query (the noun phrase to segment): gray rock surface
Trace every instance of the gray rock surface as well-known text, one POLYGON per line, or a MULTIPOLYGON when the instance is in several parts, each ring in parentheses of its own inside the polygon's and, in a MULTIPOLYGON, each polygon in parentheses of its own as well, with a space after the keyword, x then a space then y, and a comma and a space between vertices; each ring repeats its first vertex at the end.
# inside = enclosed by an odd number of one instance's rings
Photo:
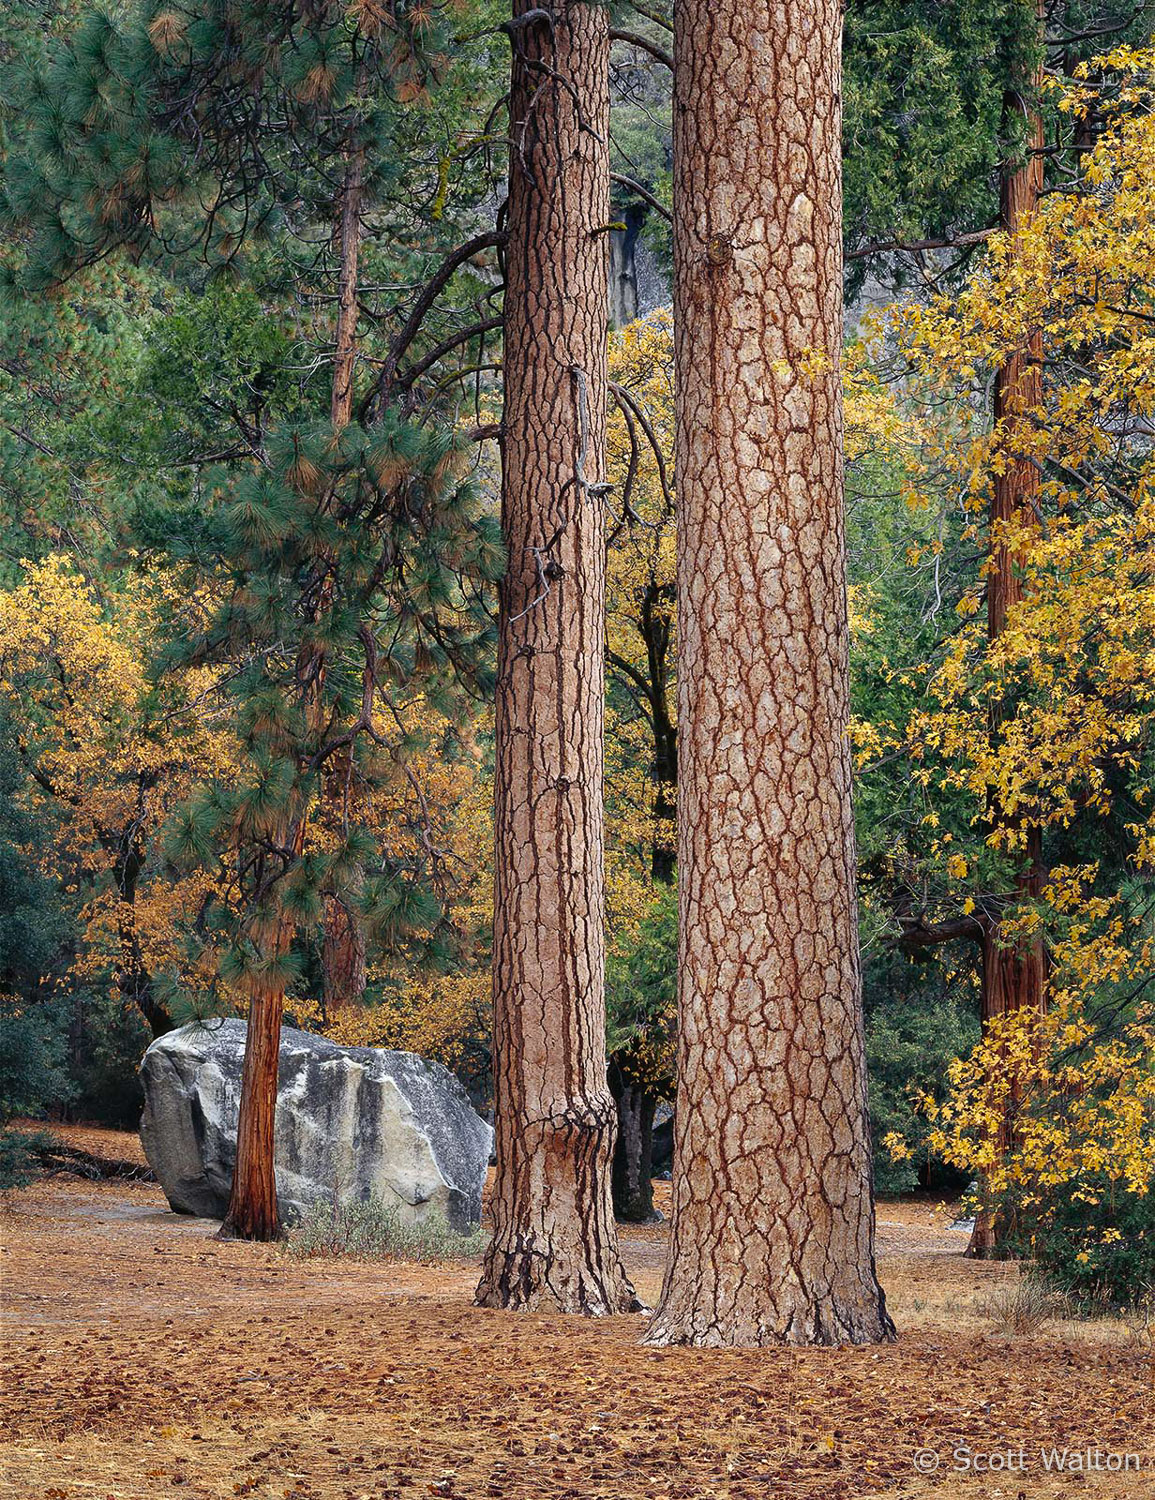
MULTIPOLYGON (((321 1037, 285 1027, 281 1037, 276 1132, 276 1180, 281 1219, 290 1224, 317 1200, 364 1200, 374 1193, 414 1220, 439 1207, 452 1226, 463 1231, 479 1221, 482 1187, 492 1143, 492 1129, 476 1114, 460 1081, 444 1066, 405 1052, 341 1047, 321 1037)), ((146 1102, 139 1130, 145 1153, 174 1211, 221 1219, 226 1211, 233 1172, 246 1027, 239 1019, 195 1023, 156 1039, 140 1064, 146 1102)))

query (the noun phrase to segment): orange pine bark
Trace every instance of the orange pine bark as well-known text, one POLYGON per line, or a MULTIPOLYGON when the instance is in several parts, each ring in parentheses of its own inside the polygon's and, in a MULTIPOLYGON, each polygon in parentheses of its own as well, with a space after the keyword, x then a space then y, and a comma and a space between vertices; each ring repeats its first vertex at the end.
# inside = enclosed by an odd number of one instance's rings
POLYGON ((675 10, 675 330, 678 498, 680 1025, 672 1236, 662 1297, 647 1340, 657 1344, 865 1343, 894 1334, 877 1280, 857 926, 848 716, 848 641, 842 501, 840 131, 840 9, 837 0, 680 0, 675 10))
POLYGON ((282 1234, 277 1202, 274 1162, 276 1105, 278 1088, 279 1045, 283 1006, 283 992, 254 994, 249 1005, 238 1130, 237 1155, 226 1218, 220 1232, 220 1237, 264 1241, 276 1240, 282 1234))
MULTIPOLYGON (((1004 630, 1009 612, 1024 597, 1020 561, 1006 528, 1035 527, 1042 475, 1023 447, 1022 437, 1032 410, 1042 406, 1043 346, 1041 332, 1009 357, 996 374, 993 419, 1011 459, 994 480, 990 513, 991 541, 987 594, 988 639, 995 641, 1004 630)), ((1020 1010, 1046 1011, 1048 959, 1041 937, 1007 942, 998 919, 984 923, 981 980, 981 1019, 984 1029, 998 1018, 1020 1010)), ((1000 226, 1009 234, 1017 233, 1037 213, 1044 184, 1044 125, 1037 101, 1042 84, 1041 66, 1034 76, 1029 94, 1011 90, 1003 107, 1007 125, 1022 119, 1026 127, 1020 155, 1003 166, 1000 187, 1000 226)), ((1018 897, 1035 898, 1041 893, 1044 877, 1041 829, 1027 825, 1024 850, 1015 884, 1018 897)), ((999 1237, 996 1216, 987 1209, 978 1215, 967 1253, 974 1258, 996 1255, 999 1237)), ((999 1134, 998 1150, 1004 1151, 1011 1141, 1013 1092, 999 1134)), ((991 813, 997 824, 1004 817, 994 805, 991 813)), ((1002 710, 996 710, 993 732, 997 733, 1002 710)), ((1040 4, 1040 36, 1044 19, 1040 4)))
POLYGON ((605 554, 603 466, 606 398, 607 240, 609 173, 608 11, 600 5, 562 1, 548 13, 519 0, 509 29, 513 51, 504 363, 505 396, 502 512, 509 561, 501 591, 496 717, 494 967, 494 1029, 497 1169, 493 1200, 494 1231, 476 1296, 481 1305, 610 1315, 636 1303, 619 1254, 610 1198, 615 1109, 607 1081, 604 1024, 603 723, 605 554))

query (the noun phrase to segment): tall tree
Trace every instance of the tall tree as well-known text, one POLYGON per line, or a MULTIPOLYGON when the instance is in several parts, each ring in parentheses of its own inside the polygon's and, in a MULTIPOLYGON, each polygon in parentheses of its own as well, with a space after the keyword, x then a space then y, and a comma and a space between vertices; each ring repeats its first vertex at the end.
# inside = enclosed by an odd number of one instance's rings
POLYGON ((730 0, 681 0, 675 20, 675 327, 678 496, 680 1019, 673 1228, 663 1293, 648 1339, 655 1344, 868 1343, 893 1336, 874 1266, 874 1230, 847 742, 848 656, 841 466, 840 8, 834 0, 794 0, 745 8, 730 0))
MULTIPOLYGON (((338 260, 336 329, 331 386, 330 419, 335 433, 341 432, 352 421, 359 317, 359 271, 362 230, 362 205, 365 149, 352 128, 344 153, 346 164, 344 179, 337 200, 337 218, 334 235, 338 260)), ((322 995, 326 1013, 361 1002, 365 991, 367 950, 364 926, 356 905, 364 881, 356 863, 348 866, 346 888, 326 892, 322 942, 322 995)), ((322 806, 335 835, 348 832, 354 788, 354 764, 347 746, 326 773, 322 806)))
POLYGON ((494 1232, 476 1294, 481 1305, 524 1308, 546 1305, 597 1316, 625 1310, 636 1303, 618 1253, 610 1183, 615 1111, 606 1076, 604 991, 603 746, 605 552, 604 465, 609 174, 608 14, 602 6, 565 0, 549 11, 518 0, 508 29, 512 46, 507 272, 504 310, 505 428, 502 511, 509 561, 500 596, 495 793, 494 1015, 497 1175, 493 1198, 494 1232))
MULTIPOLYGON (((1031 452, 1032 433, 1043 407, 1043 336, 1040 328, 996 370, 992 416, 1008 457, 992 479, 987 588, 987 637, 994 643, 1006 628, 1008 615, 1023 598, 1022 534, 1038 525, 1042 470, 1031 452)), ((1005 95, 1003 137, 1008 150, 1000 171, 1000 226, 1010 236, 1022 232, 1037 215, 1044 185, 1044 129, 1041 100, 1046 12, 1044 0, 1037 0, 1038 41, 1037 66, 1005 95)), ((1047 1002, 1047 953, 1041 933, 1008 941, 997 914, 982 922, 981 1018, 984 1030, 997 1018, 1019 1010, 1045 1011, 1047 1002)), ((1028 816, 1019 818, 1022 848, 1012 902, 1039 898, 1044 883, 1042 827, 1028 816)), ((994 1254, 998 1235, 995 1217, 985 1209, 977 1215, 967 1254, 980 1257, 994 1254)), ((1009 1126, 1006 1111, 998 1129, 997 1150, 1006 1152, 1009 1126)), ((995 704, 992 730, 996 737, 1009 705, 995 704)), ((991 798, 990 814, 994 823, 1007 820, 996 796, 991 798)))
MULTIPOLYGON (((195 660, 229 665, 227 680, 243 684, 235 712, 247 763, 233 787, 215 786, 193 807, 180 840, 187 854, 206 859, 223 846, 233 852, 236 923, 222 967, 251 1001, 236 1169, 226 1231, 261 1239, 277 1233, 273 1138, 281 1008, 297 969, 300 930, 316 930, 327 891, 383 930, 405 925, 404 873, 366 829, 351 826, 344 797, 323 851, 309 842, 322 778, 341 786, 368 763, 399 755, 397 702, 419 677, 432 695, 486 678, 484 614, 473 584, 496 570, 496 552, 470 486, 460 481, 461 455, 445 435, 413 428, 377 403, 372 424, 353 424, 361 230, 370 205, 382 211, 405 172, 404 121, 445 58, 429 14, 319 0, 289 8, 257 0, 179 10, 153 0, 123 18, 93 14, 24 81, 29 128, 5 164, 5 194, 11 216, 30 231, 24 281, 35 289, 102 259, 120 245, 185 268, 192 252, 242 271, 250 254, 270 259, 299 307, 301 284, 319 301, 336 288, 335 347, 326 421, 312 420, 308 394, 280 432, 238 421, 243 443, 214 456, 234 467, 209 475, 203 492, 218 503, 169 527, 198 584, 218 605, 192 643, 195 660), (362 883, 366 858, 382 873, 362 883)), ((389 352, 391 370, 414 342, 421 312, 407 317, 389 352)), ((468 343, 467 332, 440 345, 454 350, 468 343)))

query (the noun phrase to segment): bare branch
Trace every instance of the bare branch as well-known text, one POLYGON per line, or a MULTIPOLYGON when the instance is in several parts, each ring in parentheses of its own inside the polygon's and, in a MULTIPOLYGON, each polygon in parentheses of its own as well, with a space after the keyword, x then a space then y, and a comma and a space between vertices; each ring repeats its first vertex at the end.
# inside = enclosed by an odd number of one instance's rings
POLYGON ((673 220, 672 213, 647 189, 634 179, 622 174, 610 172, 610 180, 624 187, 638 195, 646 202, 668 222, 672 224, 673 220))
POLYGON ((611 42, 616 41, 633 46, 645 52, 673 72, 674 60, 672 54, 640 34, 626 30, 612 29, 609 34, 611 42))
POLYGON ((503 245, 506 239, 505 232, 494 230, 474 237, 453 251, 423 288, 408 318, 392 344, 376 380, 361 402, 359 416, 363 422, 374 402, 385 395, 392 385, 400 361, 416 337, 433 304, 460 267, 482 251, 503 245))
POLYGON ((926 240, 910 242, 894 240, 874 242, 845 254, 844 258, 846 262, 856 261, 876 254, 890 251, 911 252, 939 249, 960 249, 969 247, 987 240, 997 231, 993 228, 965 234, 950 239, 926 240))

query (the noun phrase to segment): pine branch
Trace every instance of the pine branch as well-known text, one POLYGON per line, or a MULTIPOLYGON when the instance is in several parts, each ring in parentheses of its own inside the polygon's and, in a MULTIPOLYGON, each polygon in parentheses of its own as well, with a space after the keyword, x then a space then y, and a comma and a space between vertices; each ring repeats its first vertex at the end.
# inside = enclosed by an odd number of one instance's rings
POLYGON ((609 34, 611 42, 616 41, 630 45, 644 51, 671 71, 675 68, 672 54, 645 37, 633 31, 614 29, 609 34))
POLYGON ((382 399, 392 387, 399 363, 417 336, 425 319, 437 298, 459 268, 482 251, 504 245, 506 238, 505 232, 494 230, 476 236, 453 251, 424 286, 408 318, 393 343, 375 381, 361 402, 358 414, 360 421, 365 422, 374 403, 382 399))

